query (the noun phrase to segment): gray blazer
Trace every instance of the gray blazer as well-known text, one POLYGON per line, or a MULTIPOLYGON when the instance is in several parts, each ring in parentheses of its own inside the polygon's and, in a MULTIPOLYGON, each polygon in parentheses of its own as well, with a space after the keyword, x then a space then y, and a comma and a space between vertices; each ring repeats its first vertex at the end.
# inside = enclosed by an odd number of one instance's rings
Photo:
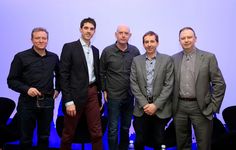
MULTIPOLYGON (((174 66, 171 57, 167 55, 163 54, 157 53, 153 83, 153 97, 154 103, 157 107, 156 115, 161 118, 167 118, 171 116, 171 100, 170 96, 172 92, 174 80, 174 66)), ((144 54, 134 58, 132 63, 131 70, 130 80, 131 82, 131 90, 135 97, 135 103, 134 110, 133 114, 138 117, 143 115, 144 111, 143 112, 143 108, 147 103, 148 105, 147 96, 147 91, 146 87, 147 83, 146 68, 146 54, 144 54)))
MULTIPOLYGON (((197 49, 196 52, 195 73, 195 89, 197 101, 200 109, 203 115, 205 115, 210 121, 213 117, 213 113, 218 113, 225 94, 226 86, 224 79, 220 70, 218 66, 217 60, 214 54, 197 49)), ((173 94, 173 113, 174 115, 176 111, 178 106, 178 97, 179 95, 181 64, 183 56, 184 53, 182 51, 172 56, 174 62, 175 68, 174 67, 175 76, 175 80, 173 94)))

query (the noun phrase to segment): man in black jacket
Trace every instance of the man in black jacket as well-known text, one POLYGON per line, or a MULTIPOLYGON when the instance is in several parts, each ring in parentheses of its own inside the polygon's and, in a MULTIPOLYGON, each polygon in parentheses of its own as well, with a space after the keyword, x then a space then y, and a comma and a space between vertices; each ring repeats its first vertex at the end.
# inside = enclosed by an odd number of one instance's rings
POLYGON ((98 91, 100 90, 99 81, 99 51, 96 47, 92 46, 90 41, 93 36, 95 32, 96 27, 96 23, 94 19, 90 18, 86 18, 82 20, 80 26, 81 38, 77 41, 66 43, 63 47, 61 55, 60 66, 60 72, 62 93, 63 109, 65 115, 64 120, 64 128, 62 133, 61 146, 60 150, 70 150, 73 139, 77 125, 82 115, 85 114, 91 138, 93 150, 102 150, 102 131, 100 115, 98 96, 98 91))

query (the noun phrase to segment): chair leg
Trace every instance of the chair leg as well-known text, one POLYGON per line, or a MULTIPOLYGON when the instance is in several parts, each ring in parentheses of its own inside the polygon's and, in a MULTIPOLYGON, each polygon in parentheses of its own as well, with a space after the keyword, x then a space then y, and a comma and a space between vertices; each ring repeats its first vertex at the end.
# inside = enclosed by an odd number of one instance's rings
POLYGON ((82 143, 82 150, 85 150, 85 145, 86 144, 82 143))

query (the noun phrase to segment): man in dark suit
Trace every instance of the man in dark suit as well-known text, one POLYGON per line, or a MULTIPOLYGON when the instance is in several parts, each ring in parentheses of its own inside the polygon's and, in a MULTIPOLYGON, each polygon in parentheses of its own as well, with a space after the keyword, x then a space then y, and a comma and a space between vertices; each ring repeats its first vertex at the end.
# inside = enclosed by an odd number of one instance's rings
POLYGON ((183 49, 184 50, 172 56, 173 57, 175 68, 175 80, 173 96, 173 109, 174 121, 176 130, 177 144, 177 148, 180 150, 191 150, 192 138, 191 127, 192 125, 196 136, 197 148, 199 150, 209 150, 211 149, 212 119, 214 113, 218 113, 222 102, 224 97, 226 87, 224 79, 218 66, 216 58, 214 54, 204 51, 200 50, 194 46, 197 38, 194 31, 191 27, 185 27, 180 30, 179 35, 179 41, 183 49))
POLYGON ((93 150, 102 150, 102 130, 101 125, 99 104, 98 95, 98 91, 100 91, 99 70, 99 51, 96 47, 92 46, 90 41, 93 36, 95 32, 96 27, 96 23, 94 19, 90 18, 86 18, 81 21, 80 27, 81 37, 78 41, 67 43, 63 46, 61 55, 60 66, 61 87, 62 91, 63 110, 65 115, 64 120, 64 128, 62 133, 61 146, 60 150, 70 150, 77 125, 80 119, 82 114, 85 114, 91 138, 93 150))
POLYGON ((131 85, 131 90, 135 97, 134 116, 134 120, 133 125, 136 133, 135 146, 135 150, 144 150, 144 147, 146 139, 145 135, 152 136, 155 150, 159 149, 163 143, 164 133, 165 127, 168 122, 171 115, 171 98, 170 96, 172 92, 174 80, 174 66, 170 56, 157 52, 157 47, 159 44, 159 39, 157 33, 150 31, 143 35, 143 43, 146 53, 142 55, 135 57, 132 62, 130 79, 131 85), (146 133, 150 130, 151 132, 146 133))

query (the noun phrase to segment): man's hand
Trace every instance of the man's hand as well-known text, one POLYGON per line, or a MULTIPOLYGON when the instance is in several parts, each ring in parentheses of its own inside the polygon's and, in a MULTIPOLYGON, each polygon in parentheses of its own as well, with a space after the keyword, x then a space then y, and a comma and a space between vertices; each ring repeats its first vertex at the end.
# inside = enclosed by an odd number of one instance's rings
POLYGON ((104 99, 107 103, 108 101, 107 96, 107 92, 105 91, 103 92, 104 98, 104 99))
POLYGON ((59 93, 57 90, 54 90, 53 100, 54 99, 56 99, 58 97, 59 93))
POLYGON ((33 87, 29 88, 29 90, 27 92, 28 95, 32 97, 39 96, 41 96, 41 92, 39 92, 36 88, 33 87))
POLYGON ((143 107, 144 111, 147 115, 151 115, 155 114, 155 113, 157 109, 157 107, 152 103, 150 104, 148 104, 143 107))
POLYGON ((103 102, 100 107, 100 113, 103 108, 104 106, 103 102))
POLYGON ((67 115, 71 116, 72 117, 76 116, 76 106, 73 104, 66 106, 66 111, 67 115))

